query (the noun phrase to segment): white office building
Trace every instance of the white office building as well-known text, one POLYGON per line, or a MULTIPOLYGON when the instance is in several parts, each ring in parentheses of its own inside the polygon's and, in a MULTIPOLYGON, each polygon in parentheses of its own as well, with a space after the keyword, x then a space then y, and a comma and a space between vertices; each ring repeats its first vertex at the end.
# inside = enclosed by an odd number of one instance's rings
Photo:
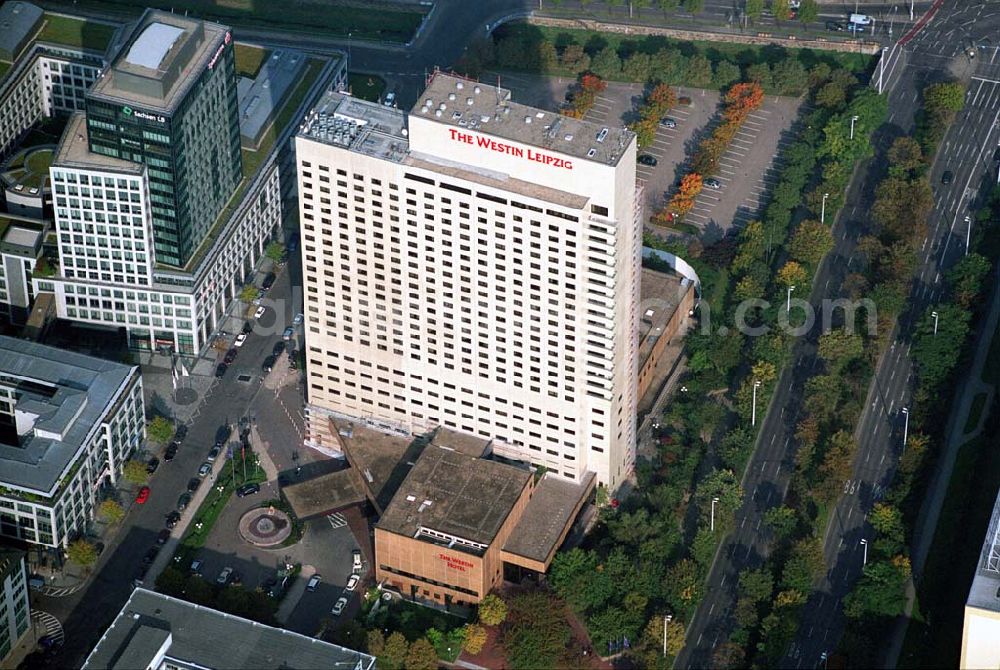
POLYGON ((30 611, 24 551, 8 548, 0 548, 0 663, 5 662, 15 646, 28 632, 30 625, 30 611))
POLYGON ((514 103, 508 90, 437 72, 410 114, 329 92, 306 118, 296 139, 308 356, 309 443, 320 450, 335 450, 329 417, 350 417, 390 432, 420 433, 441 425, 490 440, 495 455, 534 464, 577 482, 589 471, 614 491, 630 473, 634 464, 637 326, 641 234, 636 195, 636 136, 625 129, 605 127, 514 103))
POLYGON ((76 533, 84 532, 95 515, 102 487, 117 484, 124 463, 142 441, 145 429, 142 387, 138 368, 9 337, 0 337, 0 535, 49 547, 65 546, 76 533))

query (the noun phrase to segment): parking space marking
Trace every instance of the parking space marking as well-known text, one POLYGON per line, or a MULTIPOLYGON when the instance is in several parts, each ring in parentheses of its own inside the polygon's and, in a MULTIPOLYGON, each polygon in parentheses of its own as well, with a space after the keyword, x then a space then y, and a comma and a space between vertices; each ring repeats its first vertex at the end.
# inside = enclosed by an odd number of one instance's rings
POLYGON ((338 512, 331 514, 326 517, 328 521, 333 529, 337 529, 346 526, 348 522, 343 514, 338 512))

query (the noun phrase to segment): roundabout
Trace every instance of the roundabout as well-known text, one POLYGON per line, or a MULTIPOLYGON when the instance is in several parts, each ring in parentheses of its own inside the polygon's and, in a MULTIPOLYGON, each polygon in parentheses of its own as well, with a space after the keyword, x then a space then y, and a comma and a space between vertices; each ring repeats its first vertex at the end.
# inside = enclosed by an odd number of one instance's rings
POLYGON ((247 542, 257 547, 266 548, 278 546, 290 537, 293 529, 292 521, 288 514, 273 507, 251 509, 241 517, 239 524, 239 531, 242 538, 247 542))

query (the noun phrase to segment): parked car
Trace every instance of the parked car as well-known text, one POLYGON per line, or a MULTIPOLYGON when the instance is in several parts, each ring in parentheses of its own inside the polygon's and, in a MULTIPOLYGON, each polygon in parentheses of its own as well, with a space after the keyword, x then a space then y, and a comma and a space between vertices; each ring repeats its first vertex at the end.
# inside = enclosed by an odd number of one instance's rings
POLYGON ((362 569, 362 555, 360 549, 356 549, 352 551, 353 561, 353 569, 356 573, 362 569))
POLYGON ((232 364, 235 360, 238 354, 238 349, 232 347, 226 354, 223 361, 226 365, 232 364))
POLYGON ((660 120, 660 125, 661 125, 667 128, 672 128, 670 129, 676 128, 676 120, 669 117, 665 117, 660 120))
POLYGON ((216 583, 222 585, 227 585, 229 582, 233 572, 233 568, 227 566, 226 568, 225 566, 216 579, 216 583))
POLYGON ((203 559, 195 559, 191 561, 190 572, 193 574, 200 574, 203 566, 203 559))
POLYGON ((157 545, 162 545, 166 543, 170 536, 170 530, 165 528, 159 532, 156 541, 157 545))
POLYGON ((189 493, 193 493, 199 488, 200 484, 200 479, 196 477, 192 477, 189 481, 187 489, 189 493))
POLYGON ((647 154, 642 154, 637 157, 637 162, 643 165, 654 167, 656 166, 658 162, 656 158, 651 155, 647 154))
POLYGON ((166 449, 164 453, 164 461, 170 462, 175 458, 178 451, 178 444, 175 442, 169 445, 166 449))
POLYGON ((950 184, 953 180, 954 175, 952 171, 946 170, 942 175, 941 180, 941 184, 945 185, 950 184))
POLYGON ((188 428, 186 424, 181 424, 176 426, 175 432, 174 439, 178 443, 184 440, 188 431, 188 428))
POLYGON ((294 329, 291 327, 289 327, 284 330, 283 335, 283 340, 287 341, 291 339, 294 334, 294 329))
POLYGON ((144 486, 139 489, 135 501, 139 504, 144 504, 149 499, 150 493, 150 487, 144 486))
POLYGON ((157 469, 160 463, 159 459, 155 457, 152 457, 147 461, 146 470, 148 474, 153 474, 157 469))
POLYGON ((43 635, 38 640, 38 645, 47 650, 55 649, 63 645, 63 641, 62 640, 52 635, 43 635))
POLYGON ((245 334, 249 334, 254 328, 254 324, 250 321, 245 321, 242 327, 241 332, 245 334))
POLYGON ((299 234, 297 231, 292 233, 288 240, 286 247, 289 252, 293 252, 297 250, 299 245, 299 234))
POLYGON ((240 332, 236 337, 234 341, 234 347, 242 347, 248 337, 248 333, 240 332))
POLYGON ((356 574, 352 574, 348 579, 345 590, 349 592, 353 592, 357 587, 360 581, 360 576, 356 574))
POLYGON ((302 313, 297 313, 293 319, 293 325, 297 326, 302 324, 304 321, 304 314, 302 313))
POLYGON ((713 178, 709 178, 704 180, 703 185, 708 188, 718 190, 721 188, 721 182, 717 179, 713 178))
POLYGON ((225 363, 221 363, 217 365, 215 373, 215 378, 222 378, 225 374, 229 366, 225 363))
POLYGON ((333 616, 340 616, 343 612, 348 602, 347 597, 341 596, 336 602, 331 611, 333 616))
POLYGON ((847 27, 843 23, 832 21, 827 21, 825 25, 827 30, 837 32, 843 32, 847 30, 847 27))
POLYGON ((260 488, 259 484, 255 483, 249 483, 243 485, 239 487, 236 491, 237 496, 242 498, 259 492, 260 488))
POLYGON ((873 19, 869 16, 864 14, 852 13, 849 17, 849 22, 853 24, 860 25, 870 25, 873 23, 873 19))
POLYGON ((207 461, 212 464, 218 457, 221 451, 221 446, 212 446, 212 449, 208 452, 207 461))
POLYGON ((166 518, 165 525, 167 529, 173 529, 177 524, 181 518, 181 514, 177 511, 171 511, 166 518))
POLYGON ((270 372, 273 368, 276 361, 276 357, 274 355, 270 355, 263 361, 262 366, 262 370, 265 372, 270 372))
POLYGON ((395 106, 396 96, 396 92, 388 92, 383 100, 383 104, 388 107, 392 107, 395 106))
POLYGON ((286 346, 284 341, 277 341, 274 345, 272 349, 272 355, 277 356, 284 352, 286 346))
POLYGON ((159 546, 152 546, 145 554, 142 560, 144 565, 148 565, 152 563, 155 559, 158 554, 159 550, 159 546))
POLYGON ((321 575, 315 573, 308 581, 306 587, 307 591, 313 592, 317 589, 322 579, 321 575))
POLYGON ((254 313, 254 319, 260 319, 266 312, 266 308, 263 306, 258 306, 254 313))
POLYGON ((269 290, 273 285, 276 279, 276 275, 273 273, 267 273, 262 281, 261 289, 265 291, 269 290))
POLYGON ((181 511, 185 510, 190 503, 191 497, 190 493, 184 493, 178 498, 177 505, 177 510, 181 511))
POLYGON ((212 468, 212 464, 208 462, 204 462, 199 468, 198 473, 199 477, 205 477, 211 472, 212 468))

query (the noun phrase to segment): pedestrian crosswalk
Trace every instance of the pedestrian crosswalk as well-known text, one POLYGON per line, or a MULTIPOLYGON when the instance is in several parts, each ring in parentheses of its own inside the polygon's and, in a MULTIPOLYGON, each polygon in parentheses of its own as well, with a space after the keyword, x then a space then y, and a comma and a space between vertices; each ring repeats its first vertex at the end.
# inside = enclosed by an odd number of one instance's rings
POLYGON ((64 632, 61 622, 54 616, 46 612, 35 609, 31 611, 31 617, 34 622, 42 631, 39 636, 45 635, 50 636, 56 645, 61 645, 64 640, 64 632))
POLYGON ((327 516, 327 518, 332 528, 335 529, 340 528, 347 525, 347 521, 342 513, 334 513, 327 516))

